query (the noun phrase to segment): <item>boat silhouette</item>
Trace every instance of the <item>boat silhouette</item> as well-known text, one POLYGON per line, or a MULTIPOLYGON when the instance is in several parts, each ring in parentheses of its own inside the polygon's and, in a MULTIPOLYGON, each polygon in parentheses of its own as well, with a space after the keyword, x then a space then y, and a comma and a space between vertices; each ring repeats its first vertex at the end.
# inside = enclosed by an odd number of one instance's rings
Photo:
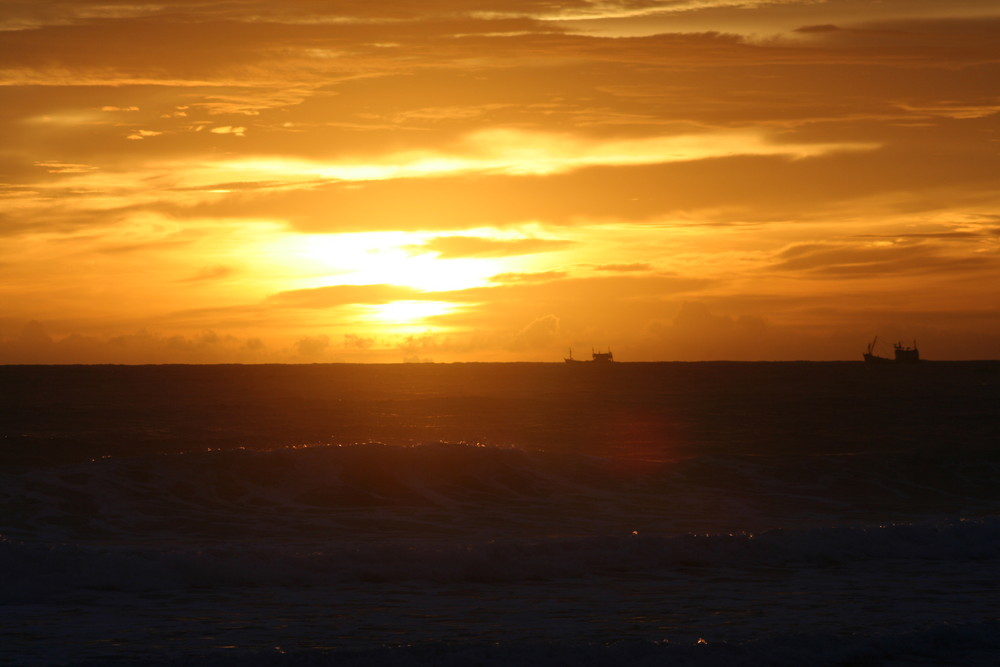
MULTIPOLYGON (((592 358, 589 363, 609 363, 614 362, 613 354, 609 347, 608 352, 599 352, 592 350, 592 358)), ((569 357, 564 358, 564 363, 588 363, 584 360, 574 358, 572 352, 572 348, 569 349, 569 357)))
POLYGON ((904 346, 901 341, 893 344, 893 350, 894 354, 893 358, 883 357, 876 354, 875 347, 878 340, 877 336, 869 343, 863 356, 865 363, 914 363, 919 361, 919 352, 915 340, 912 347, 904 346))

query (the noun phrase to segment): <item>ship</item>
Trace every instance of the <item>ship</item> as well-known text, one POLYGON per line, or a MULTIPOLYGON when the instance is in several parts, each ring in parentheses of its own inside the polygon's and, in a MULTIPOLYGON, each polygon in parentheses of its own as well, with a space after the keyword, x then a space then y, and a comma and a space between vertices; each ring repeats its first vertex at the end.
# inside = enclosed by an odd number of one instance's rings
POLYGON ((919 361, 919 352, 915 340, 912 347, 904 346, 902 342, 898 342, 893 345, 894 356, 891 359, 886 357, 878 356, 875 351, 875 347, 878 339, 877 335, 870 344, 869 343, 863 356, 865 363, 915 363, 919 361))
MULTIPOLYGON (((592 350, 592 358, 589 363, 609 363, 614 362, 613 354, 609 348, 607 352, 599 352, 592 350)), ((587 363, 585 360, 573 358, 572 350, 570 347, 569 357, 564 358, 564 363, 587 363)))

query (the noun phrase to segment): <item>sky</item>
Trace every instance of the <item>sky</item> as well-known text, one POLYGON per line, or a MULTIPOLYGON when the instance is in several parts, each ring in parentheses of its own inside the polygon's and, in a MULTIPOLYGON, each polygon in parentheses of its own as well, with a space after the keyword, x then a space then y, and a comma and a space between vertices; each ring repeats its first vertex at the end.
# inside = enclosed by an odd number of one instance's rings
POLYGON ((618 361, 771 360, 858 360, 870 340, 916 342, 926 359, 1000 359, 1000 4, 993 0, 294 0, 3 0, 0 11, 0 363, 237 363, 553 361, 611 348, 618 361))

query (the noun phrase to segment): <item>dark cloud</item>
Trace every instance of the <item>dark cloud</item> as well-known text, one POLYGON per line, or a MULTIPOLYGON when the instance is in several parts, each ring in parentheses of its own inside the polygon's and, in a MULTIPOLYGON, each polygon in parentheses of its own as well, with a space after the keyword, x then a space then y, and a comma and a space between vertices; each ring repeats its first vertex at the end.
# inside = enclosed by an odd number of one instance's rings
POLYGON ((516 273, 506 273, 494 275, 490 278, 490 282, 495 283, 529 283, 546 282, 566 278, 568 274, 563 271, 546 271, 542 272, 516 273))
POLYGON ((832 24, 825 24, 821 25, 817 25, 805 26, 795 29, 795 32, 806 33, 813 33, 830 32, 840 30, 842 29, 837 26, 832 24))
POLYGON ((916 242, 881 245, 858 245, 831 243, 800 244, 787 248, 779 254, 774 268, 780 271, 797 271, 828 279, 843 278, 861 278, 883 276, 898 276, 910 274, 935 274, 941 277, 952 275, 989 271, 997 272, 996 255, 954 255, 937 245, 916 242))
POLYGON ((614 272, 642 272, 651 270, 652 268, 651 264, 636 262, 638 263, 620 264, 613 264, 597 265, 593 267, 596 270, 614 272))
POLYGON ((990 229, 982 232, 974 231, 952 231, 934 232, 906 233, 882 235, 859 235, 859 238, 900 239, 931 239, 972 240, 981 239, 991 233, 990 229))

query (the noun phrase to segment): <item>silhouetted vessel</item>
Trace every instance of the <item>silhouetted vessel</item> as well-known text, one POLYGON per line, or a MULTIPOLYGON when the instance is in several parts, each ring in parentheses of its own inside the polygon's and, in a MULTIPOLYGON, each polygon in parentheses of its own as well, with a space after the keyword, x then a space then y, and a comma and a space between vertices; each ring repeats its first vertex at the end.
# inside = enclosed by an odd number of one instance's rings
POLYGON ((598 352, 592 351, 592 362, 597 363, 609 363, 614 362, 613 354, 609 348, 607 352, 598 352))
POLYGON ((915 363, 919 361, 919 352, 915 340, 912 347, 905 346, 900 342, 893 344, 894 356, 892 359, 885 357, 878 356, 875 352, 875 347, 877 340, 877 336, 869 343, 863 356, 865 363, 915 363))
MULTIPOLYGON (((609 363, 614 362, 613 354, 610 349, 606 352, 597 352, 592 350, 592 356, 591 363, 609 363)), ((565 363, 587 363, 583 360, 573 358, 572 349, 570 349, 569 357, 563 359, 565 363)))

